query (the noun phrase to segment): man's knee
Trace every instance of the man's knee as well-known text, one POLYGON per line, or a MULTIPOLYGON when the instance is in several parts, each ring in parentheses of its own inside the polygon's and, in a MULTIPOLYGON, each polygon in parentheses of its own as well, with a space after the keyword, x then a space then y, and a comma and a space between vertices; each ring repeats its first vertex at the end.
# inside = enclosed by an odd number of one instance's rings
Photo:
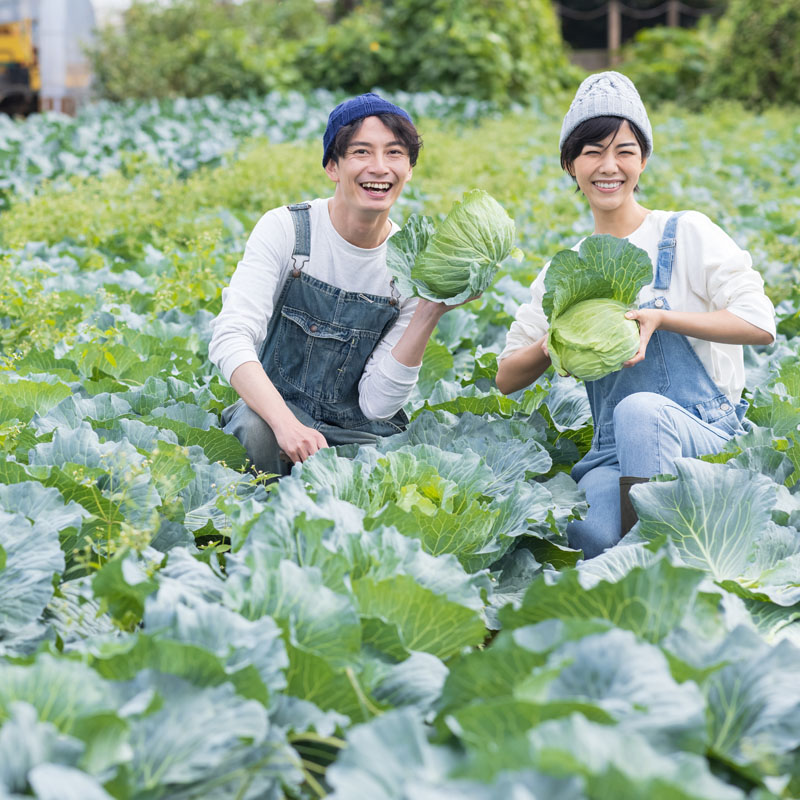
POLYGON ((260 471, 281 474, 287 471, 282 466, 279 456, 279 447, 274 433, 267 423, 240 399, 233 407, 223 413, 223 421, 228 418, 223 430, 237 438, 244 447, 248 458, 253 466, 260 471))

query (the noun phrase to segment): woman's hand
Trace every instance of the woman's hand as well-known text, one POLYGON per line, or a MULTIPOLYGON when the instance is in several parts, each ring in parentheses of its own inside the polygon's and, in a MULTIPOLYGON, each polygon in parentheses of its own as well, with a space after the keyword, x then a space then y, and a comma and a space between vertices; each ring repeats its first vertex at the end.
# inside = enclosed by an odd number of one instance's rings
POLYGON ((653 333, 662 326, 664 311, 659 309, 648 308, 626 311, 625 318, 637 321, 639 326, 640 338, 639 348, 635 355, 630 359, 622 364, 623 367, 630 367, 644 360, 647 346, 653 333))

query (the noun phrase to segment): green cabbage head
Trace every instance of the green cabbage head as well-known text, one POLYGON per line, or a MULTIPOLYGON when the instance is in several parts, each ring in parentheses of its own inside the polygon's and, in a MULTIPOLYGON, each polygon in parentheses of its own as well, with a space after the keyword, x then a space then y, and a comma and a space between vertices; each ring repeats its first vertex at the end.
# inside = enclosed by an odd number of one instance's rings
POLYGON ((638 324, 625 318, 625 312, 636 307, 639 290, 653 279, 652 263, 647 252, 625 240, 605 234, 584 238, 578 251, 565 249, 554 256, 545 275, 545 292, 541 305, 549 322, 548 345, 552 362, 559 374, 570 374, 582 380, 596 380, 617 370, 638 351, 640 338, 638 324))
POLYGON ((510 255, 520 253, 513 246, 515 231, 514 222, 502 206, 485 191, 476 189, 466 192, 461 200, 455 203, 445 219, 437 227, 430 217, 412 215, 403 229, 388 240, 387 264, 403 294, 420 296, 433 300, 456 304, 482 292, 492 283, 502 261, 510 255))
POLYGON ((621 368, 622 364, 633 356, 639 349, 639 327, 635 320, 626 319, 624 315, 629 309, 628 305, 612 299, 600 298, 580 302, 572 306, 551 325, 548 336, 548 346, 553 366, 560 375, 569 374, 581 380, 596 380, 621 368))

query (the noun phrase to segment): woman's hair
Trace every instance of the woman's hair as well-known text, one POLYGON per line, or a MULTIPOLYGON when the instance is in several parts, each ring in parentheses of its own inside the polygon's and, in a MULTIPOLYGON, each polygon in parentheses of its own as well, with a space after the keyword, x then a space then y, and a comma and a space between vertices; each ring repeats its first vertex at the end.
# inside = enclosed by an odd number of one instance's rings
POLYGON ((624 121, 627 121, 642 152, 644 159, 650 155, 650 150, 645 137, 641 130, 634 122, 618 116, 602 116, 585 120, 574 129, 565 140, 561 150, 561 163, 562 169, 571 174, 572 166, 575 160, 579 156, 586 145, 596 144, 618 131, 624 121))
MULTIPOLYGON (((422 145, 422 140, 415 126, 405 118, 397 114, 387 113, 375 115, 397 138, 407 148, 411 167, 415 167, 422 145)), ((331 147, 330 158, 334 163, 338 163, 339 159, 344 156, 350 143, 365 120, 361 118, 344 126, 338 131, 331 147)))

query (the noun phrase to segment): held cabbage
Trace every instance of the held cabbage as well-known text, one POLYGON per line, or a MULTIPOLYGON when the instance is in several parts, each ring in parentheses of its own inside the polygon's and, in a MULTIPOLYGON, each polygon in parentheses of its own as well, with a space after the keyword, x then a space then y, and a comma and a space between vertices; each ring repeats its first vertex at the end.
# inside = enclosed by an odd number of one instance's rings
POLYGON ((514 222, 502 206, 485 191, 476 189, 466 192, 461 201, 456 202, 447 216, 437 227, 430 217, 411 215, 406 225, 388 241, 387 264, 401 292, 406 295, 414 295, 454 305, 482 292, 492 283, 502 261, 512 254, 521 254, 513 245, 515 230, 514 222))
POLYGON ((639 343, 638 323, 623 317, 626 311, 634 307, 641 287, 652 281, 652 265, 648 253, 623 239, 604 234, 585 238, 577 251, 567 250, 556 253, 545 276, 545 293, 541 304, 549 322, 548 346, 554 367, 562 375, 568 373, 582 380, 596 380, 615 371, 638 351, 639 343))
POLYGON ((618 369, 639 350, 639 325, 633 320, 626 319, 624 315, 629 306, 616 300, 601 298, 582 301, 571 307, 553 322, 548 333, 548 346, 553 366, 559 374, 569 374, 581 380, 596 380, 618 369))

